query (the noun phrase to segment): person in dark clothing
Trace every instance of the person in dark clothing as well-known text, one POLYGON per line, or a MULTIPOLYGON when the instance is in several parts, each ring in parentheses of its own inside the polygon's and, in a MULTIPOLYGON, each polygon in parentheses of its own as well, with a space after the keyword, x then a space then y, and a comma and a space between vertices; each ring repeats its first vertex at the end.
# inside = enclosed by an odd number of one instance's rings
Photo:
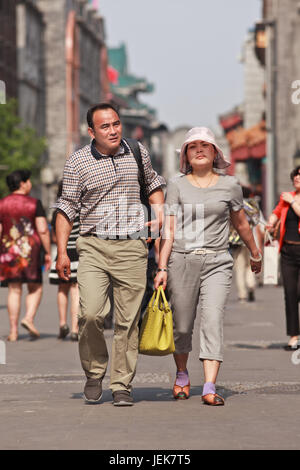
POLYGON ((284 347, 288 351, 297 350, 300 346, 298 338, 300 332, 299 319, 299 294, 298 290, 300 271, 300 164, 291 172, 290 177, 294 187, 294 191, 282 193, 278 204, 273 211, 269 218, 266 228, 270 233, 274 232, 276 224, 280 219, 279 250, 281 254, 281 269, 284 291, 287 335, 290 336, 288 344, 284 347))

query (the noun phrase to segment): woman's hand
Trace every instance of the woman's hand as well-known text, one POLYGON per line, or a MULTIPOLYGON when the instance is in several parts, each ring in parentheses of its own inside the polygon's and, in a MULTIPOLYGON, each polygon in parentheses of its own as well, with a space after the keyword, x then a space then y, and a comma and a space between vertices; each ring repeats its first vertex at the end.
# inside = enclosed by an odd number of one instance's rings
POLYGON ((265 230, 269 232, 269 233, 273 233, 275 229, 275 227, 272 223, 268 222, 267 222, 265 226, 265 230))
POLYGON ((163 271, 159 271, 156 275, 156 276, 154 280, 154 288, 157 289, 161 284, 164 290, 165 290, 167 285, 167 272, 163 271))
POLYGON ((287 192, 283 192, 281 196, 284 201, 290 204, 294 199, 293 195, 291 193, 287 192))
POLYGON ((51 255, 46 253, 44 256, 44 261, 45 271, 48 271, 50 269, 51 265, 51 255))

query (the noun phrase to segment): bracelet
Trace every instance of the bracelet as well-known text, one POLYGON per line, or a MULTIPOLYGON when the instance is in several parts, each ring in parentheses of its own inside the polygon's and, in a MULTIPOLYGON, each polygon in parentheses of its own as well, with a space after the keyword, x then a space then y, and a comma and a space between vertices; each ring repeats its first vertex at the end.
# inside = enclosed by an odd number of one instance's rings
POLYGON ((253 258, 250 254, 250 260, 254 262, 260 262, 262 260, 262 256, 260 252, 259 254, 259 258, 253 258))
POLYGON ((166 268, 159 268, 158 267, 157 272, 166 272, 169 270, 166 268))

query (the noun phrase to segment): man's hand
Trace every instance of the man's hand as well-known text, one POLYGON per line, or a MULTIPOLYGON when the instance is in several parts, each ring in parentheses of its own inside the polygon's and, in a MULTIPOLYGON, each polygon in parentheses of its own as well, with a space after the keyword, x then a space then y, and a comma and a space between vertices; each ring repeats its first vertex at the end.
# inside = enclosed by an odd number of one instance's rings
POLYGON ((71 273, 70 264, 70 260, 66 253, 65 255, 58 255, 56 265, 56 270, 60 279, 67 281, 69 281, 71 273))
POLYGON ((250 264, 252 272, 255 272, 253 273, 257 274, 261 272, 262 264, 262 260, 256 261, 254 261, 250 259, 250 264))
POLYGON ((155 219, 145 223, 145 227, 150 227, 150 234, 151 236, 145 241, 148 243, 150 243, 153 238, 155 239, 159 237, 160 224, 158 219, 155 219))

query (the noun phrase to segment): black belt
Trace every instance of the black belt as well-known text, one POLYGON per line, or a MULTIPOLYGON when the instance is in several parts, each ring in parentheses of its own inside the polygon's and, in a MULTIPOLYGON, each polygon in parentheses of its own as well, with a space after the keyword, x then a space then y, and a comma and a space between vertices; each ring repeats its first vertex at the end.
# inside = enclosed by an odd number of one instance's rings
POLYGON ((299 246, 300 244, 300 242, 294 241, 284 240, 283 243, 289 245, 299 246))

